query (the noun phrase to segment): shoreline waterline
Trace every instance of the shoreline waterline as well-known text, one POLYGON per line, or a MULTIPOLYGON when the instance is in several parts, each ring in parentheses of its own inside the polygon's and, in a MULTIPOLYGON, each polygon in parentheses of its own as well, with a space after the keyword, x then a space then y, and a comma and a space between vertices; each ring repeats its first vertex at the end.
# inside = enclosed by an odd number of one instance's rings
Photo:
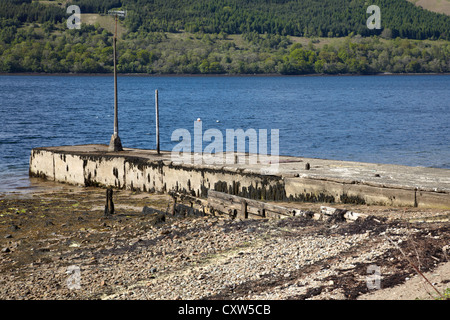
MULTIPOLYGON (((357 77, 380 76, 448 76, 450 73, 394 73, 385 72, 381 73, 359 74, 346 73, 344 74, 159 74, 137 73, 118 73, 118 77, 187 77, 185 78, 194 77, 207 77, 211 78, 222 77, 292 77, 357 77)), ((84 76, 95 77, 113 77, 115 73, 44 73, 22 72, 16 73, 0 73, 0 76, 55 76, 80 77, 84 76)))

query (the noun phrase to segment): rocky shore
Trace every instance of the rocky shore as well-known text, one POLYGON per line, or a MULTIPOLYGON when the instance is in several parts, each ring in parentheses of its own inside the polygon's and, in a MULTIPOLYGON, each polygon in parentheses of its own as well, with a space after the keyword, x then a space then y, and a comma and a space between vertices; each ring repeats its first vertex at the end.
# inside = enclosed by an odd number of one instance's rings
MULTIPOLYGON (((273 300, 278 299, 435 299, 450 286, 450 244, 449 211, 412 208, 393 208, 369 206, 350 206, 344 208, 366 214, 366 218, 355 222, 319 221, 306 217, 291 217, 284 219, 239 220, 224 216, 191 216, 183 217, 142 212, 145 206, 167 213, 171 203, 171 196, 127 191, 114 191, 115 214, 111 216, 104 216, 105 189, 72 187, 63 185, 55 189, 21 194, 0 194, 0 299, 65 299, 132 299, 219 299, 273 300), (416 267, 432 284, 427 283, 415 269, 416 267)), ((287 205, 316 212, 321 204, 293 203, 287 205)))

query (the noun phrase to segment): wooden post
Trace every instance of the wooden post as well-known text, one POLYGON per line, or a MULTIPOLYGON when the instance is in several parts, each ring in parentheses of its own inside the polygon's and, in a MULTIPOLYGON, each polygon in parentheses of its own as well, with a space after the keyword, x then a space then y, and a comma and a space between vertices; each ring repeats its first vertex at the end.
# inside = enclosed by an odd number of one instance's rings
POLYGON ((174 200, 172 210, 172 216, 175 216, 177 212, 177 197, 175 196, 173 196, 173 202, 174 200))
POLYGON ((160 146, 159 127, 159 114, 158 95, 158 90, 155 90, 155 98, 156 124, 156 144, 157 154, 160 154, 160 146))
POLYGON ((107 216, 114 214, 113 194, 113 190, 110 188, 109 187, 106 191, 106 202, 104 214, 107 216))
POLYGON ((243 200, 241 202, 241 210, 240 217, 246 219, 248 218, 248 206, 247 201, 243 200))

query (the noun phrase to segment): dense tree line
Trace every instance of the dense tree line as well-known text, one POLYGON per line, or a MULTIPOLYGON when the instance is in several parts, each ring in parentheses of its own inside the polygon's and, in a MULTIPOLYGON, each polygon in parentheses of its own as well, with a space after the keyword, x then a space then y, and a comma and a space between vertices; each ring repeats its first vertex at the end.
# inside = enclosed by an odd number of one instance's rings
MULTIPOLYGON (((366 21, 369 16, 366 11, 367 7, 372 4, 380 6, 383 27, 394 38, 398 37, 414 39, 450 39, 450 16, 424 10, 405 0, 373 0, 369 1, 359 0, 73 0, 69 3, 79 5, 82 13, 104 13, 113 8, 127 9, 129 14, 125 22, 131 32, 177 32, 181 31, 217 34, 221 32, 229 34, 241 34, 253 32, 295 36, 342 37, 352 33, 364 36, 380 35, 382 30, 369 30, 366 25, 366 21)), ((60 22, 67 16, 64 9, 57 5, 42 5, 31 0, 1 0, 0 5, 0 17, 23 22, 53 23, 60 22)))
MULTIPOLYGON (((175 74, 311 74, 367 74, 383 72, 401 73, 410 72, 418 73, 425 72, 450 72, 450 41, 422 41, 397 38, 392 40, 383 39, 377 36, 368 37, 350 36, 320 47, 316 46, 313 38, 307 46, 292 42, 291 37, 252 32, 237 36, 222 34, 197 33, 176 35, 159 32, 144 33, 136 32, 127 35, 118 41, 118 70, 122 73, 175 74)), ((0 72, 93 73, 113 72, 112 50, 112 35, 99 27, 83 25, 80 30, 58 29, 54 31, 50 28, 38 30, 31 25, 20 29, 2 28, 0 32, 0 72)))
POLYGON ((353 33, 367 36, 380 34, 382 30, 369 30, 366 26, 366 21, 369 16, 366 11, 369 5, 378 5, 381 9, 383 29, 389 29, 394 39, 398 37, 416 39, 450 39, 450 17, 443 14, 439 14, 424 10, 405 0, 374 0, 368 1, 356 0, 223 0, 78 0, 73 2, 80 5, 87 12, 105 12, 112 7, 122 7, 129 11, 129 16, 125 22, 131 31, 143 30, 149 32, 174 32, 182 30, 192 32, 240 34, 251 32, 298 36, 341 37, 353 33))
POLYGON ((29 23, 33 22, 44 23, 55 23, 63 21, 66 17, 65 10, 57 6, 45 6, 30 0, 0 0, 0 19, 8 19, 16 22, 17 23, 29 23))
MULTIPOLYGON (((174 74, 257 74, 261 73, 290 74, 338 74, 342 73, 361 74, 384 72, 400 73, 407 72, 450 72, 450 42, 445 40, 433 41, 408 40, 403 38, 448 38, 448 17, 419 9, 402 0, 374 0, 370 2, 391 8, 382 12, 382 22, 391 27, 371 34, 365 26, 367 15, 364 1, 318 0, 194 0, 75 0, 71 3, 79 4, 83 12, 106 12, 110 9, 121 7, 128 10, 130 14, 124 22, 129 30, 118 43, 118 70, 123 73, 174 74), (316 36, 347 36, 343 39, 320 47, 316 45, 316 36), (310 35, 310 44, 302 46, 290 40, 292 35, 310 35)), ((68 15, 60 6, 44 5, 32 1, 2 0, 0 4, 0 72, 56 72, 95 73, 112 72, 113 63, 112 57, 111 34, 99 26, 88 26, 83 24, 81 30, 68 30, 64 22, 68 15)))
POLYGON ((119 8, 123 5, 121 0, 73 0, 72 3, 78 5, 80 8, 81 12, 86 13, 107 13, 109 9, 115 8, 119 8))

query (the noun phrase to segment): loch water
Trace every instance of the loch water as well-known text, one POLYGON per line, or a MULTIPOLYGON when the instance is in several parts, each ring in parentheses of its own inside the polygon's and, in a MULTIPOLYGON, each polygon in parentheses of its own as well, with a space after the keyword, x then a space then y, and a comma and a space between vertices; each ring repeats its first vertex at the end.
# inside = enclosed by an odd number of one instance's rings
MULTIPOLYGON (((171 139, 175 129, 185 129, 193 134, 196 119, 201 118, 203 131, 216 128, 225 134, 226 129, 267 129, 270 137, 270 129, 279 129, 279 151, 281 155, 442 168, 450 169, 450 75, 394 75, 390 76, 118 76, 119 134, 124 147, 155 149, 155 89, 159 94, 159 107, 161 150, 171 150, 178 142, 171 139)), ((37 147, 83 144, 108 144, 113 130, 114 102, 114 83, 112 75, 81 76, 19 75, 1 75, 0 83, 0 192, 9 192, 29 187, 28 170, 30 150, 37 147)))

